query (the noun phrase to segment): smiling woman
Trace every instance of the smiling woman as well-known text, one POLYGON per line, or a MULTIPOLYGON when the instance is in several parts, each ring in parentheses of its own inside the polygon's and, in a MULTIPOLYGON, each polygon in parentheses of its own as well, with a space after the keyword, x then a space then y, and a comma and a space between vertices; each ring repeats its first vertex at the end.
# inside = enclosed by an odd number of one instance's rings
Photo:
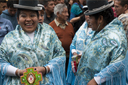
POLYGON ((53 85, 51 84, 58 85, 65 85, 65 60, 66 60, 65 56, 65 52, 56 34, 52 28, 48 25, 42 25, 39 23, 39 16, 38 11, 43 9, 42 8, 42 7, 37 6, 38 2, 37 0, 19 0, 19 4, 14 4, 14 7, 19 9, 18 10, 17 15, 18 25, 15 30, 7 34, 1 44, 0 49, 0 84, 3 85, 21 85, 20 82, 20 75, 21 77, 25 71, 30 67, 33 67, 37 72, 42 73, 42 77, 43 79, 40 83, 40 85, 53 85))
POLYGON ((18 24, 20 24, 22 28, 25 32, 31 33, 34 32, 37 27, 38 23, 39 16, 38 11, 25 10, 21 10, 19 9, 17 14, 18 18, 18 24))

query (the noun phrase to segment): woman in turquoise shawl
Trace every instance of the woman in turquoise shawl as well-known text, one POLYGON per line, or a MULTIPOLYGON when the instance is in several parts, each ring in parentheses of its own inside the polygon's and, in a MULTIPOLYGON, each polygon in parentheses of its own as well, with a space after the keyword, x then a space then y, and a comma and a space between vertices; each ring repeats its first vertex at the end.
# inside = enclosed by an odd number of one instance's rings
POLYGON ((70 46, 70 54, 68 66, 67 75, 66 81, 67 85, 74 85, 75 77, 74 72, 73 74, 71 63, 72 59, 70 58, 74 55, 72 54, 81 56, 82 53, 86 46, 91 40, 91 38, 93 34, 94 33, 90 27, 89 22, 90 24, 89 20, 89 16, 85 16, 86 20, 79 29, 76 33, 74 37, 70 46))
POLYGON ((14 4, 14 7, 19 9, 17 11, 18 24, 15 30, 7 34, 3 40, 0 47, 0 79, 1 77, 0 84, 3 85, 21 85, 20 81, 20 77, 26 70, 26 68, 33 67, 34 69, 35 70, 41 73, 42 73, 42 77, 43 79, 44 80, 40 81, 40 85, 65 85, 65 59, 65 52, 61 45, 61 43, 58 38, 56 34, 52 28, 48 25, 42 25, 38 23, 39 17, 38 10, 40 10, 43 8, 41 7, 37 7, 37 0, 19 0, 19 4, 14 4))
POLYGON ((126 85, 126 72, 125 65, 127 64, 125 60, 124 61, 125 57, 127 48, 127 41, 124 29, 122 24, 117 18, 113 20, 114 17, 113 14, 111 7, 113 4, 113 2, 109 3, 108 4, 108 0, 87 0, 88 9, 90 9, 84 13, 86 14, 84 15, 89 15, 90 17, 91 28, 95 31, 90 42, 86 47, 81 57, 80 63, 79 63, 74 85, 99 85, 97 84, 104 85, 126 85))

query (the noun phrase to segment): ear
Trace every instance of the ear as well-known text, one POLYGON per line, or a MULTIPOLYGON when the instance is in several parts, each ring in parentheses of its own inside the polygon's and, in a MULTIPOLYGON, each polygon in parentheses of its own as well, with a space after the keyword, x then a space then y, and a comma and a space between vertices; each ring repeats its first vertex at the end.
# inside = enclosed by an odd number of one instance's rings
POLYGON ((126 3, 124 6, 124 7, 125 12, 128 8, 128 5, 126 3))
POLYGON ((61 13, 57 12, 57 16, 61 15, 59 14, 61 13))
POLYGON ((98 19, 98 23, 102 23, 103 21, 103 16, 101 14, 98 19))

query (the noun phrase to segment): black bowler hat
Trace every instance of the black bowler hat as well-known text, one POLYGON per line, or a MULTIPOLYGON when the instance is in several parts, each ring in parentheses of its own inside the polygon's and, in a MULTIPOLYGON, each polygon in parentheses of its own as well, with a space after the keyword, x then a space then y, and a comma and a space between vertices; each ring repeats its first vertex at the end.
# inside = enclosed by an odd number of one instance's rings
POLYGON ((13 4, 14 6, 14 8, 24 9, 31 10, 36 10, 34 11, 42 10, 42 7, 39 7, 38 4, 38 0, 19 0, 19 4, 13 4))
POLYGON ((87 1, 88 10, 84 12, 86 16, 87 15, 90 15, 98 13, 103 11, 111 7, 112 5, 113 7, 114 2, 113 1, 109 3, 108 0, 87 0, 86 3, 87 1))

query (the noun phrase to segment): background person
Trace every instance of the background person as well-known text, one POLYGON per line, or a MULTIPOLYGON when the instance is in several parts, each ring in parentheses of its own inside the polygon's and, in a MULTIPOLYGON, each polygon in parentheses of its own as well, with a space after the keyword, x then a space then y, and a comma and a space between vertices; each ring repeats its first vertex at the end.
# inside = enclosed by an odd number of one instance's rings
POLYGON ((71 7, 73 3, 73 0, 68 0, 66 3, 66 4, 68 8, 68 15, 69 13, 68 22, 70 19, 70 15, 71 7))
MULTIPOLYGON (((76 23, 82 20, 82 19, 86 19, 82 17, 86 16, 83 14, 77 17, 72 18, 70 21, 71 24, 73 25, 77 24, 75 25, 79 25, 76 23)), ((84 10, 82 11, 86 11, 88 9, 86 4, 85 7, 84 5, 82 9, 84 10)))
POLYGON ((121 15, 122 13, 126 13, 124 12, 128 9, 127 2, 128 4, 127 0, 122 0, 124 1, 120 0, 114 0, 114 8, 117 16, 121 15))
POLYGON ((38 11, 39 13, 39 23, 43 24, 44 20, 44 12, 45 10, 43 5, 42 4, 38 4, 39 7, 42 7, 42 10, 38 11))
POLYGON ((56 16, 54 14, 54 10, 55 4, 54 0, 43 0, 44 8, 45 6, 44 18, 44 22, 48 24, 54 20, 56 16))
POLYGON ((84 16, 82 17, 78 20, 78 21, 73 24, 74 30, 76 32, 78 30, 85 20, 85 19, 84 15, 83 14, 84 10, 83 11, 84 0, 73 0, 73 3, 71 7, 70 16, 70 20, 73 18, 80 16, 82 16, 82 15, 84 16))
POLYGON ((5 19, 0 16, 0 45, 5 35, 11 31, 14 30, 14 29, 10 21, 6 19, 5 19))
MULTIPOLYGON (((118 18, 123 24, 126 35, 128 41, 128 0, 116 0, 114 1, 114 5, 117 15, 118 13, 118 18)), ((128 42, 127 41, 127 43, 128 43, 128 42)))
POLYGON ((7 9, 3 11, 2 12, 1 17, 5 18, 9 20, 10 20, 10 22, 12 23, 14 30, 16 27, 16 25, 18 25, 16 14, 17 9, 13 7, 13 4, 17 4, 18 2, 18 0, 8 0, 7 3, 7 9))
POLYGON ((1 14, 3 10, 7 9, 7 4, 6 0, 1 0, 0 3, 0 14, 1 14))

